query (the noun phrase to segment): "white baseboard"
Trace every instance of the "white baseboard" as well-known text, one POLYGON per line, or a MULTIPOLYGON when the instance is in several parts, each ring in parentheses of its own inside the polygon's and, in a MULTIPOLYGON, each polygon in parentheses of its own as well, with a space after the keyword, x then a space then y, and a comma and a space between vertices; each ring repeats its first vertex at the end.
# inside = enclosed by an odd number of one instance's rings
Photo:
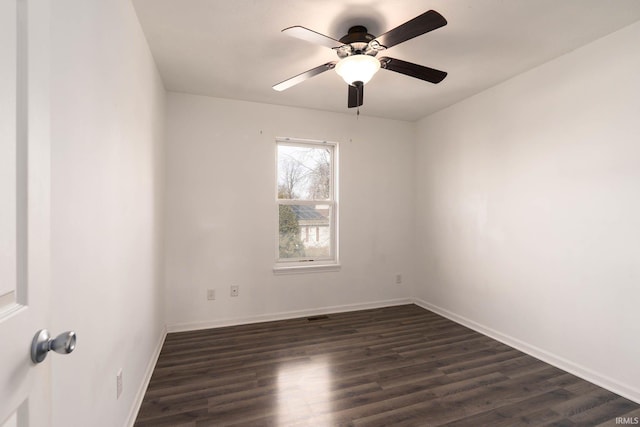
POLYGON ((133 427, 140 409, 148 386, 167 335, 167 329, 165 326, 161 333, 155 349, 148 363, 143 380, 137 392, 128 417, 125 426, 133 427))
POLYGON ((274 321, 303 317, 369 309, 408 304, 415 302, 410 298, 397 299, 364 303, 350 304, 343 305, 284 312, 246 317, 230 318, 217 320, 183 323, 173 324, 167 326, 167 332, 180 332, 222 327, 274 321))
POLYGON ((637 403, 640 403, 640 389, 629 384, 625 384, 561 357, 537 347, 478 323, 472 320, 430 303, 418 298, 414 298, 412 302, 419 306, 442 316, 521 351, 547 363, 581 378, 637 403))

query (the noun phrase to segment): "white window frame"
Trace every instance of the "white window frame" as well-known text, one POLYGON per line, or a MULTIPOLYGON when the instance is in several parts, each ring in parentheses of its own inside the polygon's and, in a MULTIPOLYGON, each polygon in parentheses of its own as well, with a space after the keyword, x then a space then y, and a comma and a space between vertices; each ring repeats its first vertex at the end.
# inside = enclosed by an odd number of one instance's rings
POLYGON ((340 269, 338 254, 339 250, 338 238, 339 234, 338 219, 338 143, 334 142, 286 137, 277 137, 275 147, 275 231, 275 263, 273 270, 275 274, 304 273, 311 272, 336 271, 340 269), (278 175, 279 171, 278 158, 278 149, 279 145, 331 147, 331 157, 330 200, 313 200, 279 199, 278 194, 278 175), (330 225, 330 257, 318 259, 308 257, 302 258, 280 259, 279 254, 280 237, 279 232, 279 205, 316 205, 318 204, 327 204, 331 206, 330 225))

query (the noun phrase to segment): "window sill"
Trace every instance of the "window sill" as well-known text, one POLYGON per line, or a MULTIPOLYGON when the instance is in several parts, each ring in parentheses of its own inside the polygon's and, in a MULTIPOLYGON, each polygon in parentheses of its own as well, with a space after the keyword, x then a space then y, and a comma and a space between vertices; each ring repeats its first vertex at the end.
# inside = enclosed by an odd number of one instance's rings
POLYGON ((333 272, 338 271, 342 268, 340 264, 325 264, 321 265, 277 265, 273 267, 273 271, 275 275, 294 274, 314 273, 323 272, 333 272))

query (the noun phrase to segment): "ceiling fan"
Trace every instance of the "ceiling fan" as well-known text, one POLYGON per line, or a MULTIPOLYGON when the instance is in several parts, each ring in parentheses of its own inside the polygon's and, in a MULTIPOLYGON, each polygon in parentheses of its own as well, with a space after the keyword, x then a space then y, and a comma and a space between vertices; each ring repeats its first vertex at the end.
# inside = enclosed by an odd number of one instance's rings
POLYGON ((363 106, 364 86, 380 68, 396 72, 436 84, 440 82, 447 76, 446 72, 416 64, 385 56, 376 59, 378 53, 403 42, 441 27, 447 24, 446 19, 436 11, 430 10, 377 37, 369 34, 366 27, 359 25, 351 27, 346 35, 338 40, 311 30, 301 26, 295 26, 283 29, 282 33, 335 50, 340 60, 331 61, 292 77, 273 86, 275 90, 282 91, 298 84, 312 77, 334 68, 348 85, 348 108, 363 106))

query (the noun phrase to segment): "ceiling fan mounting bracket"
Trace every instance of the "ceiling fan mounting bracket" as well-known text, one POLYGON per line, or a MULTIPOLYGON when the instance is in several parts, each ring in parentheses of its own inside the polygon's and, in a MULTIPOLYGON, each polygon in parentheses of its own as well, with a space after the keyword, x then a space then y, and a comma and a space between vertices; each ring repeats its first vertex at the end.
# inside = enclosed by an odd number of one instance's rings
POLYGON ((375 36, 369 34, 367 28, 360 25, 349 28, 347 35, 343 36, 339 41, 344 44, 361 43, 367 44, 371 41, 375 39, 375 36))

